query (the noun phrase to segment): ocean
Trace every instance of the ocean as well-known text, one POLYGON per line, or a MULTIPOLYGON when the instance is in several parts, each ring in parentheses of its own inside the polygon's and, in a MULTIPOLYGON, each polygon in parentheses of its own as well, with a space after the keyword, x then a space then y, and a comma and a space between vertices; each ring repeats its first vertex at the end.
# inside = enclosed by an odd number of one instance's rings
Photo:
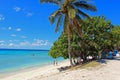
MULTIPOLYGON (((0 73, 5 73, 7 72, 19 70, 32 67, 38 66, 42 66, 48 64, 52 64, 54 59, 49 56, 48 57, 48 52, 50 51, 46 50, 30 50, 14 49, 0 49, 0 73)), ((60 58, 57 60, 60 61, 64 59, 60 58)))

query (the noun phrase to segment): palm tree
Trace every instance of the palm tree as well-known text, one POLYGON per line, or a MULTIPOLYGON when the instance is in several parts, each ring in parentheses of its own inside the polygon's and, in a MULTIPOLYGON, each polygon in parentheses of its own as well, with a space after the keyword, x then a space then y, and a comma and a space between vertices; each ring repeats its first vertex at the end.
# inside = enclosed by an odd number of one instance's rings
POLYGON ((71 49, 71 41, 70 43, 71 39, 71 34, 73 30, 73 28, 75 28, 75 32, 76 30, 79 35, 80 36, 81 36, 82 30, 80 27, 81 26, 77 23, 81 21, 81 23, 83 18, 89 18, 90 20, 90 17, 80 9, 84 9, 92 11, 96 11, 96 7, 88 3, 88 0, 40 0, 41 3, 51 3, 56 5, 60 8, 58 10, 52 13, 49 17, 50 23, 52 24, 56 22, 56 26, 55 31, 56 32, 58 31, 60 26, 63 26, 63 30, 67 33, 68 37, 68 53, 70 61, 70 64, 73 65, 70 51, 71 49))

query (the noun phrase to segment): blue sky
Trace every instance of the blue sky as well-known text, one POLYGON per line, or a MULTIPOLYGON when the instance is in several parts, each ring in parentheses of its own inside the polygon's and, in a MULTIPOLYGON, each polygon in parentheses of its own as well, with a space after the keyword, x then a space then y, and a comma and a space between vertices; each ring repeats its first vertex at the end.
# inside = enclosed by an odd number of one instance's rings
MULTIPOLYGON (((50 49, 51 46, 54 41, 57 40, 57 39, 60 34, 60 32, 56 33, 54 31, 55 25, 53 25, 51 26, 49 22, 48 17, 51 13, 57 9, 57 7, 53 5, 47 4, 40 4, 39 0, 0 0, 0 48, 14 48, 31 49, 50 49)), ((86 11, 92 16, 94 16, 105 15, 107 19, 111 20, 112 23, 116 25, 119 25, 120 23, 120 15, 119 17, 120 12, 119 10, 120 8, 119 1, 107 0, 94 0, 94 4, 95 4, 98 10, 97 12, 92 12, 86 11)))

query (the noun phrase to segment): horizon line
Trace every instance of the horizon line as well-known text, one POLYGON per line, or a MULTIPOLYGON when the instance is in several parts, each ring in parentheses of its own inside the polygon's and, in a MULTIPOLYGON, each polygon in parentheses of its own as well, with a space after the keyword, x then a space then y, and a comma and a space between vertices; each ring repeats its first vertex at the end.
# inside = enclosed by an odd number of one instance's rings
POLYGON ((21 49, 9 48, 0 48, 0 50, 19 50, 23 51, 21 50, 28 51, 50 51, 47 49, 21 49))

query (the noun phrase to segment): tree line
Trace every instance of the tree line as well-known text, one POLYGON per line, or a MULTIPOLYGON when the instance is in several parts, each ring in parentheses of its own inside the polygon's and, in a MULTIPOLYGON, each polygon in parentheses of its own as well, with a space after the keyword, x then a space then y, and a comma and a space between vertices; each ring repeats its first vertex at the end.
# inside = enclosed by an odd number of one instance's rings
MULTIPOLYGON (((85 25, 80 23, 82 28, 82 32, 83 32, 81 37, 80 38, 75 30, 74 31, 71 35, 71 48, 70 53, 71 51, 72 62, 74 62, 74 59, 81 57, 84 60, 82 61, 87 61, 87 57, 90 56, 91 56, 95 59, 101 58, 100 56, 102 51, 106 50, 110 51, 108 50, 118 49, 120 46, 120 26, 118 26, 112 25, 110 21, 108 20, 103 16, 97 16, 99 17, 95 16, 97 17, 92 17, 90 21, 89 19, 84 20, 85 25), (92 23, 91 21, 92 19, 92 23)), ((68 53, 67 55, 68 51, 68 46, 67 42, 68 44, 67 37, 68 37, 66 33, 64 32, 62 32, 62 33, 58 39, 58 40, 55 41, 49 52, 49 55, 54 58, 63 57, 65 59, 69 58, 68 53)))

